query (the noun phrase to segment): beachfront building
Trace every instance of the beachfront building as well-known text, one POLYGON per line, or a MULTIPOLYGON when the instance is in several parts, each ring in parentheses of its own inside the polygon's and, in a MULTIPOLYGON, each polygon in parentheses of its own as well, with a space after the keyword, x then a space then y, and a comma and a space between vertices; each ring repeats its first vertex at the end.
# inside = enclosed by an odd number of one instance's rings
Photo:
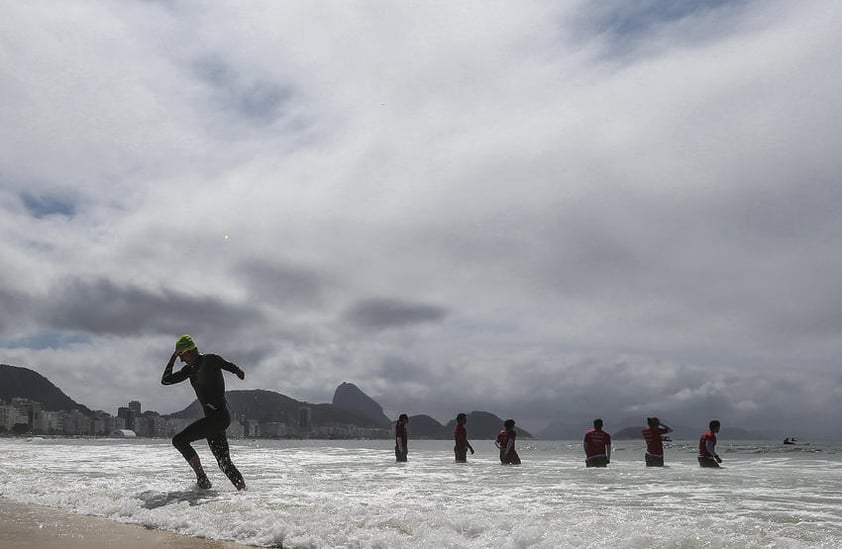
POLYGON ((282 438, 287 436, 289 432, 287 424, 280 422, 266 422, 259 425, 261 436, 268 438, 282 438))
POLYGON ((0 405, 0 432, 11 432, 17 418, 17 410, 13 406, 7 405, 0 405))

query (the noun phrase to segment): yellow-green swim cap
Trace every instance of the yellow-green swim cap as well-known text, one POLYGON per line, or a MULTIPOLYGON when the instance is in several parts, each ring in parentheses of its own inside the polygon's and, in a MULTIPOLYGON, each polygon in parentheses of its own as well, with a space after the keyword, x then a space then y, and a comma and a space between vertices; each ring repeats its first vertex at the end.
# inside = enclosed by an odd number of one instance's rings
POLYGON ((188 334, 184 334, 178 338, 175 347, 175 352, 180 353, 185 352, 196 348, 196 345, 192 337, 188 334))

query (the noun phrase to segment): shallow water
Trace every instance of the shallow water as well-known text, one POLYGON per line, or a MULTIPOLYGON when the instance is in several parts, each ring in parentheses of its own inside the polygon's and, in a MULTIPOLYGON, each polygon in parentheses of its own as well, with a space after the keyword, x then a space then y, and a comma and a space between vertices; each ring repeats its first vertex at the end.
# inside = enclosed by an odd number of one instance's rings
POLYGON ((500 466, 491 441, 473 441, 478 453, 465 464, 454 464, 449 441, 410 441, 410 462, 397 465, 389 441, 232 441, 232 457, 248 482, 249 490, 239 494, 216 467, 206 446, 196 444, 214 486, 210 491, 197 491, 191 470, 167 440, 33 439, 0 439, 0 496, 16 501, 42 504, 190 535, 270 547, 500 547, 504 548, 595 547, 842 547, 842 444, 782 445, 778 442, 720 442, 718 449, 725 461, 721 470, 699 469, 695 457, 695 441, 670 443, 666 449, 667 468, 645 468, 643 441, 619 441, 609 469, 585 469, 580 441, 526 441, 518 446, 523 466, 500 466))

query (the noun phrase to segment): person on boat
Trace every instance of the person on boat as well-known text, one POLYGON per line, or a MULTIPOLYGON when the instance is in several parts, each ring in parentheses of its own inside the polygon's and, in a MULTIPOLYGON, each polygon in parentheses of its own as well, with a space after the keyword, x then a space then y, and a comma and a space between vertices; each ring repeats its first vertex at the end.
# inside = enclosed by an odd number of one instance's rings
POLYGON ((587 431, 584 437, 584 449, 586 457, 586 467, 606 467, 610 463, 611 447, 611 435, 603 430, 603 420, 598 418, 593 421, 593 429, 587 431))
POLYGON ((717 439, 716 435, 720 430, 721 426, 719 420, 711 420, 709 423, 709 430, 703 433, 700 438, 699 447, 698 462, 701 467, 716 468, 720 467, 722 460, 715 450, 717 439))
POLYGON ((395 454, 397 462, 406 462, 408 454, 408 436, 406 427, 409 422, 408 414, 400 414, 395 429, 395 454))
POLYGON ((517 465, 522 463, 515 448, 515 442, 517 435, 515 428, 515 420, 511 419, 504 420, 504 427, 498 434, 496 438, 495 444, 499 450, 499 455, 501 464, 517 465))
POLYGON ((225 395, 225 385, 222 370, 233 373, 241 380, 245 378, 245 372, 236 365, 215 354, 200 354, 192 336, 185 334, 177 339, 175 350, 165 368, 160 382, 164 385, 172 385, 189 379, 205 416, 195 421, 173 437, 172 444, 180 452, 196 474, 198 487, 208 490, 212 486, 202 466, 200 458, 190 443, 205 438, 220 468, 238 490, 244 490, 246 486, 243 477, 231 460, 226 430, 230 424, 231 419, 225 395), (177 357, 186 365, 176 373, 172 371, 177 357))
POLYGON ((465 425, 467 421, 467 417, 465 413, 458 413, 456 420, 456 425, 454 431, 455 447, 454 445, 455 458, 456 462, 466 462, 467 451, 470 450, 471 454, 474 455, 474 450, 468 441, 467 436, 467 431, 465 425))
POLYGON ((664 465, 663 436, 673 431, 670 427, 660 422, 659 417, 651 417, 647 418, 647 427, 641 430, 647 446, 645 457, 646 467, 661 467, 664 465))

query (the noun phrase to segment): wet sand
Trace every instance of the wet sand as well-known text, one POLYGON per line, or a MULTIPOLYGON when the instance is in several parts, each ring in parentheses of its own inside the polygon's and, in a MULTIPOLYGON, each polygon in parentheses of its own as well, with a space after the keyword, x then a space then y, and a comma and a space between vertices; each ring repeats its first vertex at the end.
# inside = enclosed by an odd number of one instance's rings
POLYGON ((229 542, 223 542, 185 536, 147 528, 137 525, 120 523, 101 517, 74 514, 50 507, 18 503, 0 497, 0 547, 19 549, 101 549, 117 547, 123 549, 146 548, 189 549, 242 549, 248 546, 229 542))

